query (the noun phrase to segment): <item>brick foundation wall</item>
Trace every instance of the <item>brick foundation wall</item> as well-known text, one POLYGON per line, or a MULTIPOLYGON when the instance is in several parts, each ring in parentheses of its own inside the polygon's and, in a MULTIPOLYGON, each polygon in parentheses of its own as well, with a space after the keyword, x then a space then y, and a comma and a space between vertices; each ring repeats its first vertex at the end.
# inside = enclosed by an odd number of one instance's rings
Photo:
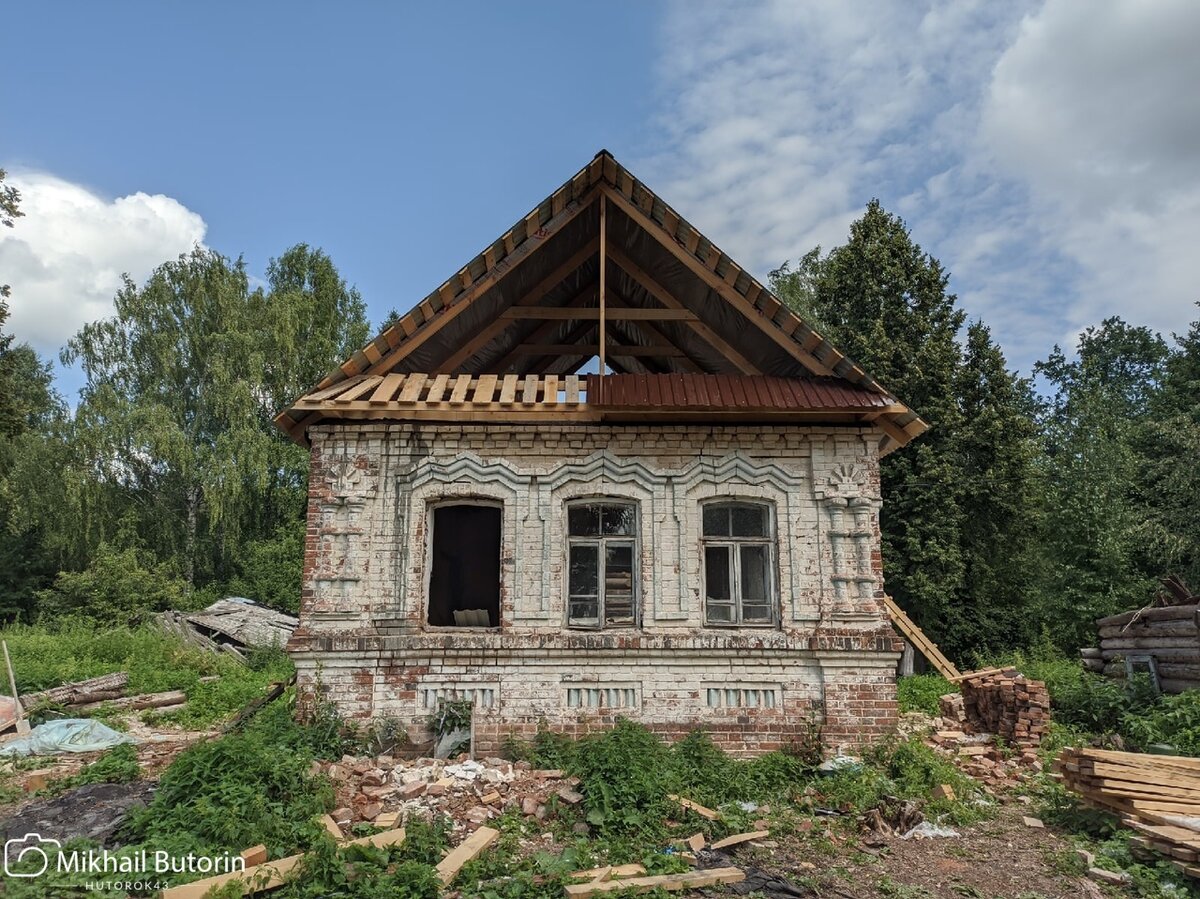
POLYGON ((476 736, 480 751, 494 751, 507 736, 529 736, 540 726, 575 735, 608 726, 619 716, 633 718, 673 739, 699 726, 730 751, 750 755, 808 738, 816 724, 830 749, 855 745, 890 731, 896 723, 894 668, 899 646, 883 612, 878 525, 878 434, 869 430, 786 427, 390 425, 366 424, 314 428, 301 625, 289 646, 297 665, 303 694, 331 701, 350 719, 394 718, 419 742, 439 697, 473 697, 477 705, 476 736), (569 630, 565 618, 565 504, 584 497, 617 497, 638 506, 640 627, 593 631, 569 630), (704 625, 700 503, 717 498, 739 498, 768 504, 774 515, 778 619, 772 627, 720 628, 704 625), (429 522, 434 505, 454 499, 487 500, 501 507, 501 629, 430 628, 425 622, 429 522))

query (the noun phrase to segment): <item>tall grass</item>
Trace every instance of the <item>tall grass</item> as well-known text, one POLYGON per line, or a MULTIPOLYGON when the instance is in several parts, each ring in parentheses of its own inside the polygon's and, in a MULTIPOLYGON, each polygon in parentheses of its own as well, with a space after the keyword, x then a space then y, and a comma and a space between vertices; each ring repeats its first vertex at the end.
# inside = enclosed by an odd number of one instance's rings
POLYGON ((56 624, 14 625, 0 631, 0 637, 7 642, 14 667, 19 692, 26 693, 119 671, 129 672, 128 695, 181 689, 188 695, 188 706, 166 719, 188 726, 203 726, 223 717, 261 694, 269 682, 287 679, 292 671, 291 663, 280 650, 256 652, 247 666, 230 656, 207 652, 148 625, 133 628, 124 626, 102 627, 79 621, 67 621, 56 624), (201 677, 217 676, 217 681, 201 684, 201 677))

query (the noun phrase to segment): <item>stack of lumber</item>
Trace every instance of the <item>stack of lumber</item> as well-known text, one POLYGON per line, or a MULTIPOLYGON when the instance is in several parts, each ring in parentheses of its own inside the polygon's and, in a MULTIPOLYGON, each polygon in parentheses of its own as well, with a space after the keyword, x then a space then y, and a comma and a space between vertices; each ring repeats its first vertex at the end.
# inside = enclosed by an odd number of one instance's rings
POLYGON ((1191 877, 1200 878, 1200 759, 1195 758, 1109 751, 1089 748, 1067 748, 1062 751, 1054 766, 1065 785, 1081 795, 1088 804, 1117 814, 1125 825, 1138 833, 1137 842, 1145 848, 1159 852, 1191 877))
POLYGON ((1125 659, 1132 656, 1153 658, 1162 691, 1175 693, 1200 687, 1200 604, 1191 603, 1140 609, 1102 618, 1096 622, 1100 640, 1100 646, 1081 650, 1084 666, 1114 677, 1126 677, 1125 659))
POLYGON ((1043 682, 1030 679, 1011 668, 977 671, 959 678, 965 719, 970 730, 977 733, 995 733, 1012 745, 1026 747, 1037 747, 1048 728, 1050 704, 1048 690, 1043 682))

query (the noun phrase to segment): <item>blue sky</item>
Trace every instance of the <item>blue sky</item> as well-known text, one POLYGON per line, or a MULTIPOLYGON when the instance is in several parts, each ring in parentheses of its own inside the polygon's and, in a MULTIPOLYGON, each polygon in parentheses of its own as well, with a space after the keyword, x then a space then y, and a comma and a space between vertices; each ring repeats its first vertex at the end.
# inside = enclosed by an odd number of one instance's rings
POLYGON ((759 276, 817 244, 836 245, 871 196, 906 218, 917 240, 946 263, 967 312, 991 323, 1014 363, 1022 368, 1111 313, 1166 330, 1181 330, 1194 315, 1195 240, 1200 231, 1200 62, 1200 4, 1182 0, 876 3, 815 2, 336 4, 22 4, 7 13, 6 82, 0 93, 0 163, 24 193, 27 216, 0 236, 0 279, 13 285, 13 330, 48 355, 86 319, 104 314, 121 270, 143 279, 153 266, 199 241, 263 271, 268 258, 300 240, 324 248, 365 297, 375 320, 424 296, 604 146, 759 276))

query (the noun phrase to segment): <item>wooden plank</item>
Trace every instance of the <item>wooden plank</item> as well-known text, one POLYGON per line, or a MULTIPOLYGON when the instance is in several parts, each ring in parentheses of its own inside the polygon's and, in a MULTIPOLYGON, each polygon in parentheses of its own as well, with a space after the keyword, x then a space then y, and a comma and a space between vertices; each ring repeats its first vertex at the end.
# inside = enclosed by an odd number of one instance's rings
POLYGON ((515 374, 509 374, 504 376, 500 392, 499 402, 506 404, 512 403, 514 401, 519 377, 515 374))
POLYGON ((404 383, 406 375, 402 373, 388 373, 383 379, 370 396, 369 402, 373 404, 382 404, 390 402, 404 383))
POLYGON ((468 374, 458 375, 449 401, 454 404, 459 404, 465 402, 465 398, 473 379, 471 375, 468 374))
MULTIPOLYGON (((437 315, 426 322, 406 340, 395 347, 377 363, 369 368, 369 374, 393 367, 395 363, 408 356, 453 321, 481 295, 489 290, 537 249, 545 244, 547 239, 558 233, 590 205, 594 194, 594 190, 541 226, 530 232, 528 237, 493 270, 487 273, 469 289, 460 294, 437 315)), ((530 215, 535 221, 538 217, 537 210, 530 215)), ((401 319, 402 323, 410 317, 410 313, 401 319)))
POLYGON ((261 864, 268 860, 268 851, 264 844, 257 845, 243 850, 240 854, 247 867, 249 867, 261 864))
POLYGON ((543 376, 544 391, 542 404, 554 404, 558 403, 558 376, 553 374, 543 376))
POLYGON ((689 799, 675 795, 669 795, 668 798, 676 802, 685 809, 692 811, 698 815, 708 820, 717 820, 720 816, 717 812, 701 805, 689 799))
POLYGON ((603 871, 607 870, 611 879, 616 879, 641 875, 647 873, 645 868, 642 864, 633 863, 617 866, 606 866, 572 872, 567 875, 567 879, 585 879, 589 881, 595 880, 603 871))
POLYGON ((929 640, 915 623, 911 621, 890 596, 885 596, 885 605, 892 620, 901 631, 946 679, 961 677, 961 673, 940 651, 933 642, 929 640))
POLYGON ((700 870, 677 874, 638 877, 581 884, 569 884, 564 887, 566 896, 581 899, 601 893, 627 889, 632 892, 645 892, 657 889, 672 891, 695 890, 722 884, 738 883, 745 879, 745 872, 737 868, 725 867, 700 870))
POLYGON ((348 402, 353 401, 372 391, 383 381, 383 377, 378 375, 370 376, 355 384, 354 386, 332 398, 335 403, 348 402))
POLYGON ((523 386, 521 402, 524 404, 535 404, 537 401, 537 397, 539 386, 539 378, 535 375, 526 375, 523 380, 523 386))
POLYGON ((1005 667, 991 668, 968 672, 951 678, 946 679, 953 683, 958 683, 1008 671, 1016 671, 1011 666, 1005 667))
MULTIPOLYGON (((502 313, 501 318, 520 320, 550 320, 555 321, 572 320, 599 320, 599 309, 595 307, 570 308, 564 307, 540 307, 511 307, 502 313)), ((694 322, 700 320, 696 314, 686 309, 672 309, 653 307, 629 307, 615 308, 608 306, 605 313, 606 320, 615 321, 673 321, 694 322)))
POLYGON ((409 375, 399 396, 398 401, 404 403, 416 402, 419 398, 422 389, 425 385, 427 376, 419 373, 414 373, 409 375))
POLYGON ((436 867, 442 885, 449 885, 463 866, 477 857, 500 836, 500 831, 487 827, 480 827, 462 843, 443 858, 436 867))
MULTIPOLYGON (((277 888, 285 883, 286 879, 304 858, 304 853, 291 856, 253 866, 249 866, 243 871, 218 875, 167 889, 161 893, 161 899, 201 899, 212 890, 216 890, 230 883, 240 883, 245 893, 256 893, 277 888)), ((400 844, 405 840, 405 830, 401 828, 349 841, 346 845, 366 845, 383 848, 400 844)))
POLYGON ((317 820, 335 841, 340 842, 344 840, 345 836, 340 827, 330 814, 324 814, 317 820))
MULTIPOLYGON (((600 355, 600 344, 523 344, 515 349, 515 355, 528 356, 555 356, 600 355)), ((683 351, 672 345, 643 346, 639 345, 620 345, 609 342, 606 347, 608 354, 638 358, 645 357, 681 357, 685 355, 683 351)))
POLYGON ((441 401, 445 393, 450 377, 446 372, 435 376, 426 398, 426 403, 437 403, 441 401))
POLYGON ((724 848, 757 839, 763 839, 769 837, 770 832, 765 830, 755 831, 736 834, 717 841, 711 844, 710 849, 715 850, 724 848))
POLYGON ((566 402, 570 404, 578 403, 580 400, 580 378, 576 375, 568 375, 565 380, 566 388, 566 402))
POLYGON ((497 375, 493 374, 483 374, 478 378, 478 382, 470 403, 477 405, 491 403, 495 390, 497 379, 497 375))
POLYGON ((606 322, 605 318, 606 304, 606 251, 607 247, 606 230, 606 211, 607 205, 605 196, 602 192, 599 199, 599 297, 598 354, 601 396, 603 396, 603 379, 606 372, 606 322))

